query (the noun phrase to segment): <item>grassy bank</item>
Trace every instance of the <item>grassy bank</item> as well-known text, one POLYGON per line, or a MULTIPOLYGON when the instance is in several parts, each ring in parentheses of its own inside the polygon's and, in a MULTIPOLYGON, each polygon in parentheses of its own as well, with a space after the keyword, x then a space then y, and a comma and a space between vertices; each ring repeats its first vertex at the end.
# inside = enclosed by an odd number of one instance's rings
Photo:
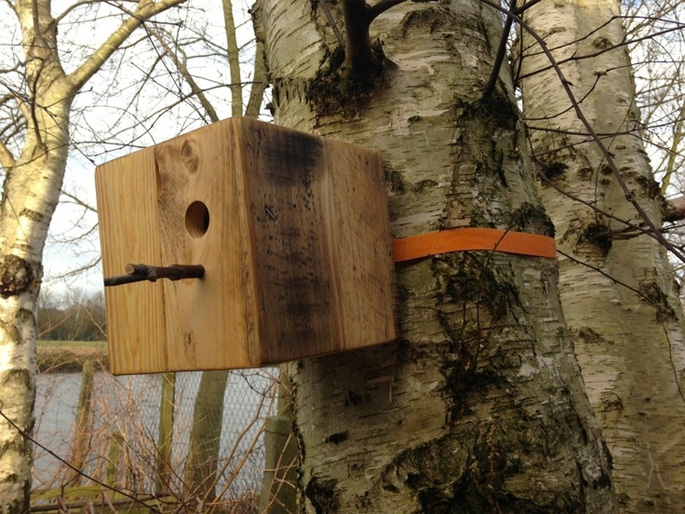
POLYGON ((85 361, 89 359, 95 359, 102 367, 107 368, 108 364, 107 344, 103 341, 48 341, 38 340, 37 357, 37 365, 40 373, 63 372, 80 372, 85 361))

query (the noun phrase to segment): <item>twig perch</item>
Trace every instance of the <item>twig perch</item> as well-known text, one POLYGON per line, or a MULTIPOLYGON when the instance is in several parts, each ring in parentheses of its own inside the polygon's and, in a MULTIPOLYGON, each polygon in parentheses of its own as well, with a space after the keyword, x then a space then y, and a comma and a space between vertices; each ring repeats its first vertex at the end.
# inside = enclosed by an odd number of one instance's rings
POLYGON ((192 278, 199 279, 203 278, 205 271, 203 265, 186 265, 174 264, 164 267, 154 266, 143 264, 128 264, 125 269, 126 275, 108 277, 104 279, 105 286, 115 286, 130 283, 144 281, 156 282, 159 279, 166 278, 173 281, 192 278))

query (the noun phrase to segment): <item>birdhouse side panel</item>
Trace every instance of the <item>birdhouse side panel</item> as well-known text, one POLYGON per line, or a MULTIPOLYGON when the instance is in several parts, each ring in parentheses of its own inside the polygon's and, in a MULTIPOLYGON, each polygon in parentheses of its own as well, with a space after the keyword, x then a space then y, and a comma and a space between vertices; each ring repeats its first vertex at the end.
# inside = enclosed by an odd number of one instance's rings
POLYGON ((339 350, 352 349, 390 341, 396 338, 398 333, 396 323, 395 267, 393 260, 383 163, 379 152, 326 138, 326 183, 324 204, 328 207, 322 219, 326 226, 335 279, 337 301, 343 329, 339 350))
MULTIPOLYGON (((98 167, 95 173, 103 270, 105 277, 125 274, 126 265, 130 263, 158 263, 161 257, 158 214, 155 200, 157 196, 157 177, 152 149, 144 149, 128 156, 117 159, 98 167)), ((143 373, 162 371, 167 369, 166 332, 164 317, 164 301, 161 289, 150 283, 137 283, 119 287, 108 287, 105 292, 107 327, 111 369, 114 374, 143 373)))
POLYGON ((322 192, 325 187, 323 144, 319 137, 249 120, 242 120, 242 151, 249 223, 254 257, 255 283, 262 364, 280 362, 335 351, 342 333, 335 291, 334 276, 326 227, 322 222, 326 208, 322 192))
POLYGON ((396 338, 394 282, 395 273, 390 250, 391 242, 382 162, 378 152, 342 142, 250 120, 241 120, 243 127, 243 151, 252 243, 254 249, 260 337, 264 364, 279 362, 387 342, 396 338))

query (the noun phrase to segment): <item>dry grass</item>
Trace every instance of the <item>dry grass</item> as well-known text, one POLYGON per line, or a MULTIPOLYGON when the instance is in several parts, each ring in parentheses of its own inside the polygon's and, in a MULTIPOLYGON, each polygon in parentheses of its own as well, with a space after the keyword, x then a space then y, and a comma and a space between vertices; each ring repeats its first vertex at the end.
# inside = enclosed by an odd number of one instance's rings
MULTIPOLYGON (((135 380, 117 380, 107 372, 96 374, 88 419, 78 428, 79 440, 87 447, 82 470, 89 476, 78 477, 66 464, 59 466, 53 476, 36 485, 43 491, 52 490, 65 493, 65 486, 87 489, 95 486, 90 477, 115 489, 134 495, 153 495, 160 493, 173 498, 173 503, 159 510, 166 512, 210 512, 240 514, 256 513, 261 472, 248 457, 261 442, 264 418, 273 410, 274 385, 263 391, 261 400, 254 410, 253 419, 245 423, 241 432, 233 434, 232 446, 222 450, 219 466, 220 474, 212 480, 219 499, 211 502, 197 495, 189 494, 183 482, 187 453, 177 446, 187 440, 193 412, 179 405, 173 427, 175 451, 167 467, 173 471, 166 484, 159 484, 157 435, 155 424, 145 420, 154 409, 159 409, 160 385, 154 376, 139 377, 135 380), (249 471, 256 471, 257 481, 250 477, 248 487, 231 488, 239 474, 252 476, 249 471)), ((102 358, 102 350, 85 347, 40 348, 45 368, 52 372, 80 365, 88 358, 102 358)), ((107 507, 99 507, 96 511, 111 512, 107 507)), ((69 508, 60 512, 81 512, 69 508)), ((84 502, 93 502, 92 498, 84 498, 84 502)), ((68 459, 74 448, 66 452, 68 459)), ((226 412, 229 419, 234 413, 226 412)))
POLYGON ((100 348, 92 346, 82 345, 43 345, 39 344, 37 351, 37 364, 39 373, 66 372, 80 372, 85 361, 90 358, 95 359, 103 370, 108 368, 108 356, 106 348, 100 348))

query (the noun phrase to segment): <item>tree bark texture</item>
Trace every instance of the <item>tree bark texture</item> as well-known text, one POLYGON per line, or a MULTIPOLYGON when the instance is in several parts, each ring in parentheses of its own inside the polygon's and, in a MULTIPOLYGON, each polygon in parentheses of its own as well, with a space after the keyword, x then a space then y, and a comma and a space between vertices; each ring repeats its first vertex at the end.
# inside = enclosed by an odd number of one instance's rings
MULTIPOLYGON (((684 361, 682 309, 666 252, 652 237, 637 234, 622 240, 620 232, 626 225, 592 208, 640 226, 641 221, 596 144, 585 135, 586 130, 577 117, 553 70, 539 71, 549 66, 549 61, 529 35, 524 33, 521 70, 525 117, 532 127, 531 140, 534 154, 551 185, 542 184, 542 198, 556 226, 559 249, 601 272, 560 256, 561 297, 588 393, 613 457, 615 484, 623 512, 683 512, 685 505, 685 435, 683 428, 685 405, 682 388, 684 361)), ((526 13, 525 19, 546 42, 559 62, 574 56, 561 67, 584 113, 603 140, 634 197, 657 225, 661 226, 661 198, 641 142, 630 62, 626 46, 614 48, 626 39, 620 17, 618 0, 576 0, 565 2, 542 2, 526 13)))
MULTIPOLYGON (((442 255, 398 266, 398 309, 403 335, 400 341, 374 348, 301 361, 292 365, 295 426, 300 448, 300 509, 307 512, 512 512, 612 512, 614 508, 607 454, 591 412, 565 326, 558 297, 556 261, 474 251, 442 255)), ((344 57, 321 5, 305 0, 260 0, 254 17, 265 46, 277 123, 380 149, 384 154, 392 224, 395 238, 458 226, 496 227, 552 235, 552 227, 537 195, 534 172, 526 156, 525 143, 518 122, 510 74, 503 69, 497 91, 486 101, 482 100, 494 59, 502 24, 498 12, 474 0, 422 4, 405 3, 388 11, 372 24, 372 39, 380 39, 385 56, 383 76, 367 90, 340 72, 344 57)), ((341 15, 334 3, 326 5, 342 27, 341 15)))
POLYGON ((0 409, 6 418, 0 419, 0 511, 6 513, 27 512, 31 478, 31 445, 24 435, 31 432, 33 425, 33 408, 35 396, 35 330, 36 300, 42 276, 42 252, 50 220, 58 201, 66 160, 69 137, 69 111, 72 98, 72 85, 66 80, 56 52, 56 29, 51 24, 49 2, 16 1, 15 7, 22 30, 28 83, 31 87, 31 101, 26 102, 27 133, 22 153, 11 167, 5 169, 0 219, 0 409))

